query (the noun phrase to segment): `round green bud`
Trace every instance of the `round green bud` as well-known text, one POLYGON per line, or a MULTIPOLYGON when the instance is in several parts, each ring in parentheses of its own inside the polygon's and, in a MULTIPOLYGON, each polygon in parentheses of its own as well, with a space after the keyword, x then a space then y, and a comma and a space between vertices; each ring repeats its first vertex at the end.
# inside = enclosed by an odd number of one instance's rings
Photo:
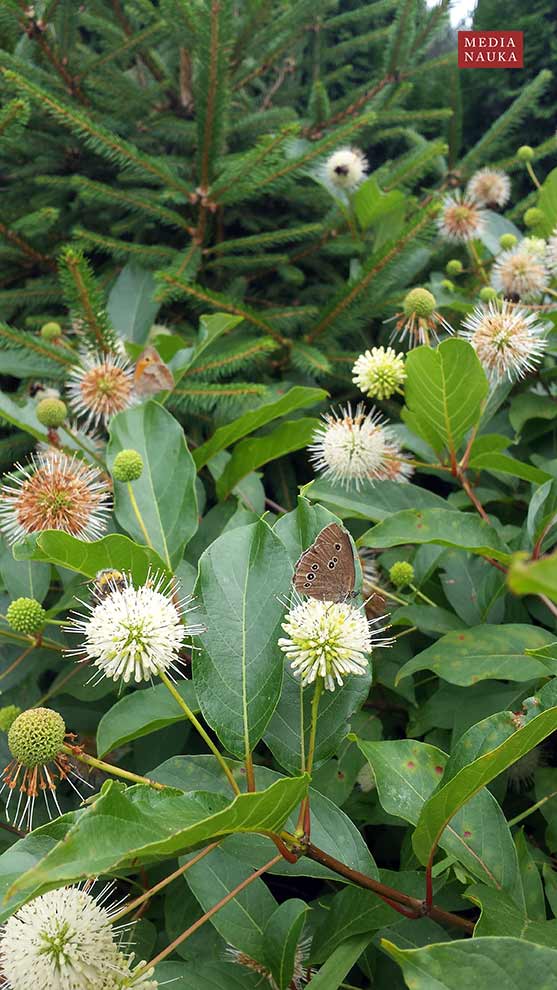
POLYGON ((534 207, 528 209, 524 214, 523 220, 525 225, 530 228, 537 226, 544 220, 544 212, 538 208, 534 207))
POLYGON ((0 708, 0 730, 1 730, 7 733, 15 720, 21 713, 21 708, 16 705, 11 705, 0 708))
POLYGON ((447 274, 452 276, 456 276, 462 273, 463 269, 462 262, 458 259, 452 259, 447 262, 446 266, 446 270, 447 274))
POLYGON ((143 469, 143 460, 140 454, 136 450, 130 449, 120 451, 116 456, 112 468, 112 475, 114 479, 120 482, 129 482, 137 480, 141 476, 143 469))
POLYGON ((520 161, 525 162, 531 162, 534 157, 534 151, 532 147, 527 145, 523 145, 517 149, 517 157, 520 161))
POLYGON ((488 302, 493 300, 497 297, 497 293, 496 289, 490 286, 485 286, 480 289, 479 296, 482 302, 488 302))
POLYGON ((33 634, 38 632, 43 628, 46 614, 45 610, 41 604, 33 598, 21 597, 12 601, 8 607, 6 614, 6 618, 9 625, 12 630, 18 633, 27 634, 33 634))
POLYGON ((446 291, 451 293, 455 291, 455 287, 454 283, 450 280, 446 279, 441 282, 441 287, 446 291))
POLYGON ((434 296, 429 290, 422 288, 413 288, 405 297, 403 303, 403 311, 406 316, 415 315, 421 317, 427 317, 431 316, 436 306, 436 301, 434 296))
POLYGON ((518 239, 513 233, 507 233, 500 236, 499 243, 502 249, 507 250, 511 249, 518 243, 518 239))
POLYGON ((65 404, 61 399, 55 398, 44 398, 37 404, 36 413, 38 421, 44 426, 55 429, 63 425, 67 417, 67 408, 65 404))
POLYGON ((66 727, 63 719, 59 713, 47 708, 37 708, 27 710, 18 716, 10 727, 8 734, 8 745, 13 758, 25 767, 31 769, 51 762, 58 757, 63 748, 66 732, 66 727))
POLYGON ((42 338, 48 341, 54 341, 62 336, 62 331, 60 325, 53 321, 45 323, 41 328, 40 333, 42 338))
POLYGON ((389 571, 389 577, 392 584, 397 588, 401 588, 412 583, 414 579, 414 569, 411 563, 404 561, 396 561, 391 567, 389 571))

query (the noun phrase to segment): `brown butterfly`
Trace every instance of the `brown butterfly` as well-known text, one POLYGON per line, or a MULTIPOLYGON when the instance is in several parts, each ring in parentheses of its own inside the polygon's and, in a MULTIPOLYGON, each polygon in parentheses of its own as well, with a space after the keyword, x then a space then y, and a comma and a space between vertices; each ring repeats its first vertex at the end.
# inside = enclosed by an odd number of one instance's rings
POLYGON ((171 371, 161 358, 155 348, 148 346, 137 361, 134 374, 134 388, 137 395, 142 397, 156 394, 161 391, 173 389, 174 381, 171 371))
POLYGON ((356 576, 354 557, 351 540, 348 531, 334 522, 323 529, 312 544, 301 556, 296 564, 293 581, 295 589, 300 593, 321 601, 340 602, 354 594, 356 576))

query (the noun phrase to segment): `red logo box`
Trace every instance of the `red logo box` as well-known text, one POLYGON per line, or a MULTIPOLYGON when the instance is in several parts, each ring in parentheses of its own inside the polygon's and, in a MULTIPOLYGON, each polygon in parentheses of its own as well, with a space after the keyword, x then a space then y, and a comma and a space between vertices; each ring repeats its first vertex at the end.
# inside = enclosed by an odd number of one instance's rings
POLYGON ((458 31, 458 67, 475 69, 482 68, 523 68, 523 31, 458 31))

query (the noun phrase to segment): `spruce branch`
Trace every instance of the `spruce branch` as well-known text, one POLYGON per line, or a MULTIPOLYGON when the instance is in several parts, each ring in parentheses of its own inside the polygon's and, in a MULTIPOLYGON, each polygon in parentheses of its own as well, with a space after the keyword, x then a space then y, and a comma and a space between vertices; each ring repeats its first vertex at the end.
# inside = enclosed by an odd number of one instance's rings
POLYGON ((72 177, 71 186, 78 191, 82 200, 87 203, 113 203, 120 206, 124 209, 138 214, 139 216, 152 217, 161 223, 172 228, 190 231, 190 226, 182 216, 177 212, 161 205, 148 195, 153 191, 134 188, 131 192, 125 189, 94 180, 82 175, 72 177))
POLYGON ((68 354, 67 349, 62 349, 46 341, 34 334, 17 330, 11 327, 6 323, 0 321, 0 349, 12 348, 17 350, 28 351, 38 355, 46 361, 45 373, 47 377, 48 364, 53 362, 65 368, 71 367, 75 362, 74 358, 68 354))
POLYGON ((34 263, 44 267, 49 268, 55 272, 57 267, 55 261, 37 250, 16 232, 1 221, 0 222, 0 234, 8 244, 12 245, 34 263))
MULTIPOLYGON (((141 31, 133 33, 133 30, 126 34, 126 40, 119 46, 99 56, 88 64, 77 77, 80 82, 88 75, 96 71, 110 62, 118 59, 125 55, 135 51, 139 47, 141 49, 148 40, 153 41, 153 37, 161 33, 166 26, 164 21, 158 20, 141 31)), ((145 56, 142 52, 142 58, 145 59, 145 56)))
POLYGON ((30 108, 29 104, 26 100, 19 98, 15 98, 7 103, 0 111, 0 137, 7 138, 13 138, 26 124, 29 118, 30 112, 30 108))
POLYGON ((209 189, 217 158, 221 152, 224 144, 226 114, 229 97, 228 66, 231 13, 230 0, 204 0, 204 9, 199 20, 197 45, 195 51, 196 70, 194 93, 199 136, 198 167, 199 186, 203 193, 209 189))
POLYGON ((106 310, 104 295, 97 284, 89 264, 80 250, 68 246, 62 250, 60 257, 60 277, 63 291, 68 307, 84 322, 84 332, 89 346, 101 352, 114 350, 117 340, 116 334, 110 324, 106 310))
POLYGON ((139 261, 143 262, 147 267, 156 268, 163 264, 168 264, 174 260, 177 252, 174 248, 161 245, 146 245, 101 235, 77 225, 73 230, 74 238, 83 245, 85 249, 101 251, 118 260, 127 260, 131 257, 135 257, 139 261))

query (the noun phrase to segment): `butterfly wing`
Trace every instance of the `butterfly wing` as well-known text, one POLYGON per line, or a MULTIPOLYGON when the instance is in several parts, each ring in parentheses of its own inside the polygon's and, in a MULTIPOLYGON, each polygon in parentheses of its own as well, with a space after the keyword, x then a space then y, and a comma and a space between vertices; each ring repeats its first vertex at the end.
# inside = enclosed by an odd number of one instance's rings
POLYGON ((321 531, 314 542, 301 556, 296 565, 293 581, 295 589, 300 593, 322 601, 340 602, 353 594, 355 585, 355 569, 354 556, 350 537, 347 531, 336 523, 332 523, 321 531))
POLYGON ((153 347, 147 347, 137 362, 134 375, 134 382, 135 392, 140 396, 154 395, 163 390, 171 390, 174 385, 174 380, 170 370, 153 347))

